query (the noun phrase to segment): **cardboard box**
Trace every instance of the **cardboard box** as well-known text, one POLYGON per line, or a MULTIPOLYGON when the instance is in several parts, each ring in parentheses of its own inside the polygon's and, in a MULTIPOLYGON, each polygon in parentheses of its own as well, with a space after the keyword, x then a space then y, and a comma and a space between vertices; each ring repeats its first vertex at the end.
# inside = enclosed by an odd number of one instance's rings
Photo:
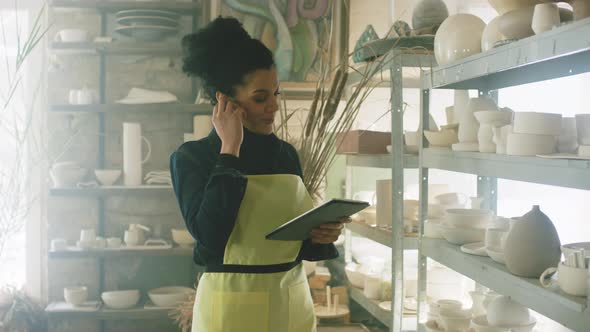
POLYGON ((352 130, 350 131, 339 135, 336 141, 337 147, 336 154, 383 154, 388 153, 386 147, 391 144, 391 132, 381 132, 362 130, 352 130))

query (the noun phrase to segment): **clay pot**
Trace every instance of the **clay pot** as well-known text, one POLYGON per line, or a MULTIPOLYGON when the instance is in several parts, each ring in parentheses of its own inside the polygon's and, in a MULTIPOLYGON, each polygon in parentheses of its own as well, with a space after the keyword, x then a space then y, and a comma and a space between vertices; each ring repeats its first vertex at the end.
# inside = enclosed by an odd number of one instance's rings
POLYGON ((508 12, 526 7, 530 7, 543 2, 544 1, 538 0, 488 0, 491 6, 497 11, 500 16, 508 12))
POLYGON ((439 65, 442 65, 456 61, 481 52, 481 39, 483 31, 486 25, 479 17, 469 14, 457 14, 448 17, 441 25, 438 30, 435 37, 434 44, 435 57, 439 65))
POLYGON ((487 51, 493 48, 494 44, 499 41, 505 40, 507 38, 499 31, 499 23, 501 16, 498 16, 491 20, 486 27, 483 32, 481 42, 481 47, 483 52, 487 51))
POLYGON ((506 265, 509 271, 518 276, 530 278, 538 278, 548 268, 556 266, 559 262, 561 257, 561 246, 559 237, 555 228, 551 220, 540 210, 539 206, 534 206, 533 209, 515 222, 510 231, 507 237, 505 247, 505 253, 506 265))
POLYGON ((507 39, 521 39, 534 35, 535 33, 532 28, 532 24, 534 12, 534 6, 511 11, 501 16, 498 23, 499 30, 507 39))
POLYGON ((419 30, 421 29, 440 26, 442 23, 449 15, 448 9, 444 1, 440 0, 422 0, 415 6, 412 17, 412 26, 414 30, 419 30))

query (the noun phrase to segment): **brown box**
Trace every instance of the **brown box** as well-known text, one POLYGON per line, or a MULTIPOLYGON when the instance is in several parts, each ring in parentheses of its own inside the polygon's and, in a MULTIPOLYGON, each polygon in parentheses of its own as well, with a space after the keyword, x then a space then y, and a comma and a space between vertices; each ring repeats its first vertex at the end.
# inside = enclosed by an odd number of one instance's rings
POLYGON ((346 133, 339 134, 336 141, 337 147, 336 154, 383 154, 387 153, 386 147, 391 144, 391 132, 381 132, 362 130, 352 130, 346 133))

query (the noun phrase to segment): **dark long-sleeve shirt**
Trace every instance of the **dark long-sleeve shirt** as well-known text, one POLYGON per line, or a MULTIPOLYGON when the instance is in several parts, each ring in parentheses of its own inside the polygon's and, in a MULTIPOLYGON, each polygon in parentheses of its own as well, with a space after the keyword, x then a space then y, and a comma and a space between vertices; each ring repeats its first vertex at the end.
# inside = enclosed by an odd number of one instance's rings
MULTIPOLYGON (((222 264, 226 245, 234 227, 240 205, 244 195, 248 181, 245 175, 278 174, 292 174, 302 177, 302 170, 295 147, 273 135, 262 135, 253 133, 244 128, 244 138, 240 151, 240 158, 226 154, 220 154, 221 141, 214 128, 205 139, 184 143, 170 157, 170 167, 174 190, 188 230, 196 240, 194 251, 194 261, 200 265, 213 265, 222 264)), ((315 261, 335 258, 339 255, 333 244, 326 245, 314 244, 307 240, 303 244, 299 255, 300 259, 315 261)))

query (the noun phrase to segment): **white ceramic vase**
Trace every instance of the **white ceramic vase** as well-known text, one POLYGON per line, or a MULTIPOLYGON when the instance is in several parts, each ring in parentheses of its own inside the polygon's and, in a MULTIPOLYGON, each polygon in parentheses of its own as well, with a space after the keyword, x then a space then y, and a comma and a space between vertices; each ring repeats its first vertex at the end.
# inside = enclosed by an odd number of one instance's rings
POLYGON ((457 14, 448 17, 440 26, 435 36, 434 45, 434 50, 436 59, 439 65, 444 65, 467 57, 481 52, 481 39, 483 31, 486 25, 479 17, 469 14, 457 14))
POLYGON ((443 0, 421 0, 414 8, 412 19, 412 29, 417 30, 438 26, 449 16, 448 8, 443 0))
POLYGON ((124 165, 123 169, 124 175, 124 182, 125 186, 138 186, 142 184, 142 179, 143 175, 142 168, 142 164, 148 161, 151 155, 151 144, 141 133, 141 125, 138 123, 123 123, 123 157, 124 165), (142 140, 146 143, 148 150, 146 157, 142 159, 142 140))
POLYGON ((511 273, 521 277, 534 278, 539 278, 546 269, 557 266, 561 256, 561 246, 559 237, 555 228, 551 220, 540 210, 539 206, 534 206, 532 210, 520 218, 513 225, 506 239, 505 248, 505 254, 506 266, 511 273))
POLYGON ((543 3, 535 6, 534 11, 532 23, 532 28, 536 35, 550 30, 555 26, 559 25, 560 19, 559 9, 556 4, 552 3, 543 3))

